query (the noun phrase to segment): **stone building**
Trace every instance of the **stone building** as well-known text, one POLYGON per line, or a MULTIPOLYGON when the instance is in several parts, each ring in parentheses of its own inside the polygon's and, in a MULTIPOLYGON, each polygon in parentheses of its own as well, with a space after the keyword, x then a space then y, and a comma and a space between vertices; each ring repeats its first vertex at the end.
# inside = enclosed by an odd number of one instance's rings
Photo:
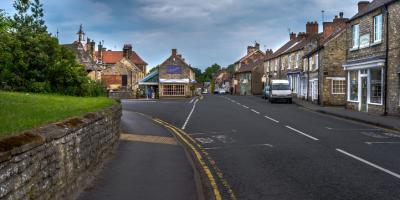
POLYGON ((84 66, 86 71, 87 71, 88 75, 92 80, 96 80, 97 81, 101 80, 101 70, 102 70, 101 66, 97 65, 97 64, 94 57, 95 51, 95 42, 89 39, 90 38, 85 39, 85 32, 83 31, 83 27, 81 24, 78 33, 77 31, 78 39, 71 44, 68 44, 62 45, 68 48, 75 54, 76 60, 84 66))
POLYGON ((400 39, 400 2, 395 0, 375 0, 371 2, 364 1, 358 2, 358 13, 349 20, 347 34, 347 58, 346 62, 343 66, 347 73, 348 82, 347 91, 347 106, 348 108, 364 112, 380 114, 399 114, 399 83, 400 47, 399 43, 400 39))
POLYGON ((265 54, 260 50, 260 45, 256 42, 254 46, 248 46, 246 55, 234 63, 235 67, 234 78, 234 94, 241 95, 251 95, 253 90, 254 91, 258 91, 258 89, 256 89, 252 90, 252 86, 259 85, 261 81, 256 78, 252 77, 252 73, 256 66, 253 64, 257 62, 257 61, 262 60, 265 54))
POLYGON ((215 87, 221 88, 226 90, 227 92, 230 91, 231 87, 232 78, 232 74, 225 69, 221 69, 215 77, 215 87))
POLYGON ((317 42, 319 43, 313 43, 303 58, 304 72, 304 77, 307 78, 308 86, 305 86, 308 90, 305 96, 307 100, 309 100, 324 106, 339 105, 345 105, 346 81, 345 71, 341 68, 346 59, 346 36, 345 31, 348 18, 344 18, 342 11, 339 16, 335 16, 332 22, 323 22, 323 32, 318 35, 317 42))
POLYGON ((159 65, 157 70, 147 75, 144 79, 139 82, 139 84, 145 91, 147 97, 152 98, 156 98, 157 96, 160 98, 173 98, 190 97, 194 96, 195 83, 196 83, 195 77, 195 73, 192 67, 188 64, 185 61, 181 54, 177 54, 177 50, 172 48, 172 53, 163 63, 159 65))
POLYGON ((115 96, 117 99, 119 95, 124 98, 132 98, 136 95, 136 91, 139 87, 138 82, 145 76, 145 72, 147 64, 142 58, 140 58, 136 52, 132 50, 132 44, 125 44, 122 51, 113 51, 105 49, 100 42, 96 55, 97 63, 102 66, 103 70, 101 73, 101 78, 102 82, 106 87, 109 92, 110 96, 115 96))

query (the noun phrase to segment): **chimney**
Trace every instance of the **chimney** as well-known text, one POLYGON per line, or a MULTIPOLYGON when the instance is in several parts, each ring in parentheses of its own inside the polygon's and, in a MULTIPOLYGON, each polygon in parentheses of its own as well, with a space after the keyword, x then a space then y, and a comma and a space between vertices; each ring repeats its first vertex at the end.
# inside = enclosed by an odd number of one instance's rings
POLYGON ((177 54, 178 57, 182 59, 182 55, 181 54, 177 54))
POLYGON ((273 54, 273 50, 271 49, 267 49, 265 53, 267 55, 272 55, 273 54))
POLYGON ((93 39, 90 43, 90 52, 92 57, 94 58, 95 54, 95 48, 96 44, 94 40, 93 39))
POLYGON ((172 56, 175 57, 177 56, 177 49, 172 49, 172 56))
POLYGON ((370 2, 368 1, 361 1, 359 2, 358 3, 358 12, 360 12, 366 9, 370 2))
POLYGON ((130 44, 124 44, 123 51, 123 57, 127 58, 129 59, 132 54, 132 45, 130 44))
POLYGON ((324 22, 323 25, 323 37, 326 38, 327 38, 333 33, 334 29, 334 23, 332 22, 324 22))
POLYGON ((296 39, 296 33, 292 32, 290 34, 290 40, 296 39))
POLYGON ((254 45, 255 50, 260 50, 260 44, 256 42, 255 43, 255 47, 254 45))
POLYGON ((341 20, 344 16, 344 12, 340 12, 339 15, 341 20))
POLYGON ((101 42, 99 42, 98 47, 97 59, 101 61, 104 59, 102 59, 103 57, 103 46, 101 42))
POLYGON ((307 22, 306 27, 306 32, 307 36, 313 36, 318 34, 318 22, 314 21, 316 22, 307 22))
POLYGON ((247 49, 247 54, 250 54, 254 52, 255 50, 256 49, 252 46, 248 46, 247 49))

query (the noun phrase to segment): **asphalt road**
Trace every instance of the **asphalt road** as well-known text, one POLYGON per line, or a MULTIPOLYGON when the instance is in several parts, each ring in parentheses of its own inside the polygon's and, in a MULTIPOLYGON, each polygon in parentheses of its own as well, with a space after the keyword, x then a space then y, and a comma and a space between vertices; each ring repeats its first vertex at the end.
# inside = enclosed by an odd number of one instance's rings
POLYGON ((142 112, 159 118, 181 128, 188 120, 185 131, 198 141, 208 152, 214 160, 238 199, 297 199, 317 200, 344 199, 381 200, 400 199, 400 134, 378 128, 312 112, 292 104, 271 104, 258 97, 227 96, 219 96, 209 95, 198 101, 189 121, 187 117, 193 107, 195 101, 185 100, 164 100, 148 102, 129 101, 123 103, 123 110, 142 112))
POLYGON ((115 153, 96 177, 91 186, 81 193, 78 200, 128 200, 132 199, 149 200, 163 199, 186 200, 198 199, 198 193, 194 179, 195 175, 188 157, 185 152, 184 148, 176 143, 176 141, 170 131, 147 117, 124 109, 121 124, 122 136, 115 153))

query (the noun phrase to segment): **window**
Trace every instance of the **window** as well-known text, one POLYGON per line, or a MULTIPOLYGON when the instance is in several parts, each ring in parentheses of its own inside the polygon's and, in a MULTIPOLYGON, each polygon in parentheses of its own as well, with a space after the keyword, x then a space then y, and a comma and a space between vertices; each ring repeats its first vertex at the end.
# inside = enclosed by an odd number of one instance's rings
POLYGON ((350 71, 349 74, 349 100, 354 101, 358 101, 358 71, 350 71))
POLYGON ((185 86, 183 85, 164 85, 163 88, 163 95, 168 96, 184 96, 185 94, 185 86))
POLYGON ((353 48, 355 49, 359 47, 359 41, 360 37, 359 24, 355 24, 357 25, 353 25, 352 28, 352 33, 353 41, 352 39, 353 43, 351 44, 353 44, 353 48))
POLYGON ((319 67, 319 54, 317 53, 315 57, 315 61, 316 65, 315 63, 315 69, 318 69, 319 67))
POLYGON ((278 67, 278 60, 276 60, 275 63, 275 71, 279 70, 277 69, 278 67))
POLYGON ((296 57, 296 62, 295 60, 296 64, 295 62, 295 68, 298 68, 300 58, 299 60, 299 55, 297 52, 296 57))
POLYGON ((382 104, 382 70, 380 69, 370 69, 370 103, 382 104))
POLYGON ((332 80, 332 94, 345 94, 345 80, 332 80))
POLYGON ((122 75, 122 86, 125 87, 128 85, 128 79, 127 75, 122 75))
POLYGON ((382 14, 375 16, 374 19, 374 43, 380 42, 382 39, 382 14))

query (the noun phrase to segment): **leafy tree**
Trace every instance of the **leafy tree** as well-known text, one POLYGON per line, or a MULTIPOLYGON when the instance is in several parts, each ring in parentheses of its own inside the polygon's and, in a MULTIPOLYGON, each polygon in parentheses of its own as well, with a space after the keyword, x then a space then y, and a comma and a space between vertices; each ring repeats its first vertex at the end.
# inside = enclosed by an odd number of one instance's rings
POLYGON ((231 64, 227 67, 227 71, 231 73, 232 75, 234 72, 234 70, 235 64, 231 64))
POLYGON ((12 17, 5 17, 3 12, 0 13, 0 51, 2 52, 0 56, 0 88, 10 90, 48 93, 52 92, 70 95, 89 96, 95 96, 104 94, 104 90, 99 83, 91 81, 87 76, 83 66, 77 62, 73 53, 65 47, 60 46, 57 39, 51 36, 47 31, 43 17, 43 6, 39 0, 15 0, 13 5, 17 13, 12 17))

